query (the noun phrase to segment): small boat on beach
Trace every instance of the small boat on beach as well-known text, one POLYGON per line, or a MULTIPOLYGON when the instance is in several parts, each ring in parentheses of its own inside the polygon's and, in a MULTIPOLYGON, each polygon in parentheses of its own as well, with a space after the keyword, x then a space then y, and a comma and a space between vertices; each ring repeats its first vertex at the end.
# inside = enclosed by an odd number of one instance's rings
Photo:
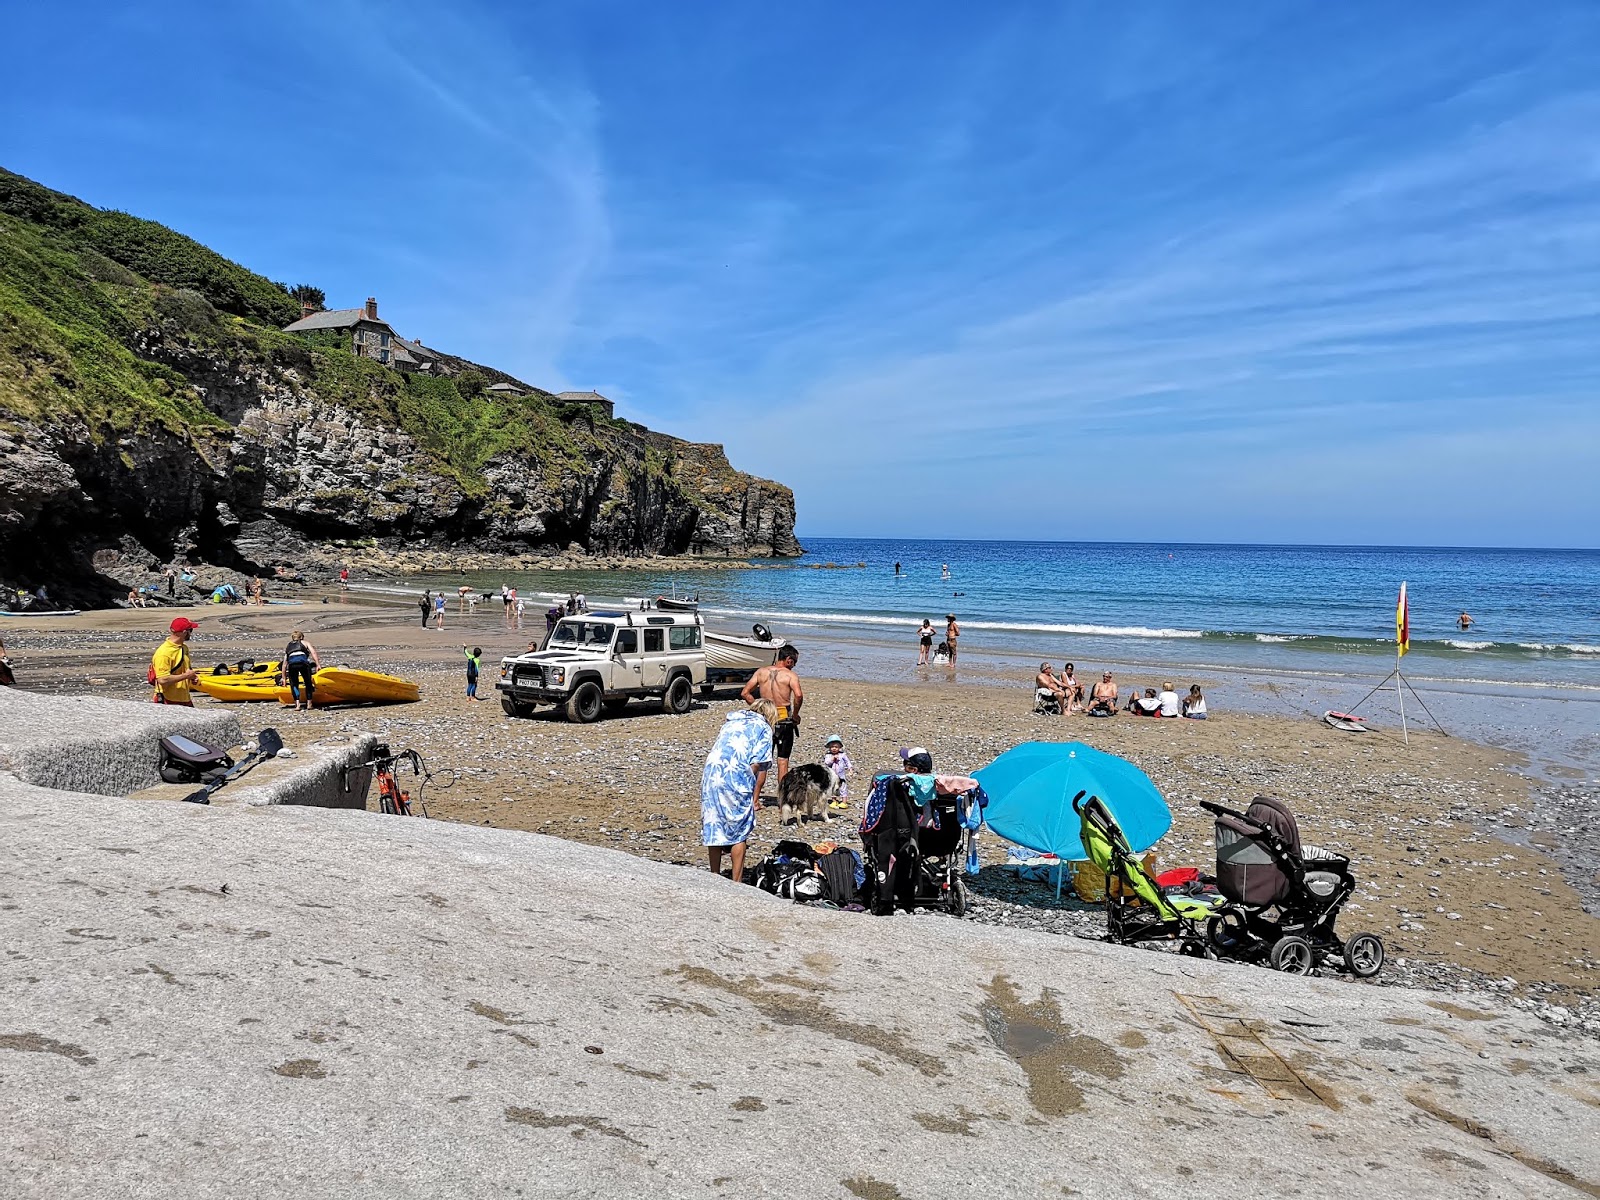
POLYGON ((0 611, 0 616, 9 617, 72 617, 80 615, 80 610, 74 609, 66 610, 39 610, 17 611, 0 611))
POLYGON ((757 669, 774 664, 781 640, 774 637, 767 627, 758 623, 754 625, 750 636, 737 635, 707 628, 703 631, 708 675, 723 672, 747 675, 757 669))
POLYGON ((667 612, 698 612, 699 600, 680 599, 672 597, 657 597, 654 602, 654 606, 657 610, 667 612))
POLYGON ((1368 732, 1369 728, 1360 717, 1353 715, 1330 710, 1325 712, 1323 718, 1326 724, 1335 729, 1348 732, 1368 732))
MULTIPOLYGON (((322 668, 313 674, 313 695, 315 704, 403 703, 414 702, 420 698, 420 688, 415 682, 391 675, 336 666, 322 668)), ((293 704, 292 693, 286 685, 272 689, 274 697, 282 704, 293 704)))

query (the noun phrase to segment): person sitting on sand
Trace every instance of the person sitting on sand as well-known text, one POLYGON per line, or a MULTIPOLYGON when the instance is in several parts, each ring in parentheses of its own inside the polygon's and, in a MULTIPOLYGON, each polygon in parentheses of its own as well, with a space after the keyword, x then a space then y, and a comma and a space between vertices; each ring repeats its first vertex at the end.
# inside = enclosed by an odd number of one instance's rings
POLYGON ((1084 691, 1083 687, 1075 678, 1075 665, 1069 662, 1064 665, 1064 672, 1057 678, 1067 693, 1070 703, 1071 711, 1083 711, 1084 691))
POLYGON ((1093 688, 1089 710, 1090 715, 1105 716, 1114 716, 1117 710, 1118 690, 1111 672, 1105 671, 1101 681, 1093 688))
POLYGON ((1048 696, 1053 698, 1057 704, 1060 715, 1066 715, 1070 703, 1069 694, 1055 675, 1050 662, 1043 662, 1035 679, 1036 697, 1041 702, 1048 696))
POLYGON ((1147 687, 1141 697, 1136 688, 1129 701, 1128 710, 1131 714, 1139 716, 1159 717, 1162 708, 1155 687, 1147 687))
POLYGON ((1183 701, 1182 710, 1182 715, 1187 718, 1204 720, 1207 716, 1206 704, 1199 685, 1193 684, 1183 701))
POLYGON ((142 608, 147 606, 146 602, 142 594, 136 589, 131 588, 125 601, 129 607, 137 607, 142 608))
POLYGON ((1173 683, 1169 681, 1163 683, 1161 691, 1158 696, 1160 716, 1166 718, 1178 718, 1181 714, 1180 699, 1174 689, 1173 683))

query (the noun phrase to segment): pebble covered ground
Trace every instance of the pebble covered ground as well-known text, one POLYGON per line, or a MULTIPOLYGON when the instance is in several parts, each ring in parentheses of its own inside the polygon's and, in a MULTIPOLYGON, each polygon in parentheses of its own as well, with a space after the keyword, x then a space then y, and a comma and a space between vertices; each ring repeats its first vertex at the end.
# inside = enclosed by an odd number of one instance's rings
MULTIPOLYGON (((1385 937, 1390 956, 1378 984, 1502 994, 1551 1023, 1600 1034, 1600 810, 1592 783, 1529 784, 1513 754, 1456 739, 1413 733, 1409 748, 1393 737, 1343 735, 1312 721, 1218 713, 1205 723, 1035 717, 1028 688, 966 687, 941 671, 915 686, 810 680, 796 763, 820 758, 822 736, 842 733, 858 769, 857 794, 872 771, 894 766, 898 746, 925 744, 942 770, 969 772, 1020 741, 1078 739, 1131 759, 1155 780, 1174 811, 1174 827, 1158 848, 1158 868, 1213 863, 1212 825, 1201 799, 1242 807, 1256 794, 1279 795, 1298 813, 1305 839, 1352 855, 1361 884, 1340 921, 1341 933, 1370 929, 1385 937)), ((309 608, 216 612, 196 640, 197 662, 269 655, 291 624, 311 625, 325 660, 405 674, 423 683, 422 703, 388 708, 334 708, 303 715, 271 706, 238 706, 246 730, 275 724, 290 743, 327 733, 371 731, 398 748, 415 747, 441 776, 423 796, 433 817, 535 831, 704 869, 697 802, 705 752, 735 700, 725 693, 678 718, 643 704, 591 726, 572 725, 546 712, 521 721, 502 714, 492 687, 499 655, 524 648, 527 633, 478 627, 464 634, 485 647, 484 703, 465 701, 458 635, 427 630, 390 610, 309 608)), ((23 687, 142 697, 144 662, 160 635, 147 614, 116 612, 71 628, 8 627, 4 633, 23 687)), ((972 881, 971 921, 1084 937, 1104 935, 1103 909, 1056 895, 1046 883, 1019 880, 1004 864, 1005 846, 991 834, 982 841, 984 869, 972 881)), ((810 839, 852 841, 851 820, 807 828, 810 839)), ((779 835, 772 809, 759 817, 755 855, 779 835)))

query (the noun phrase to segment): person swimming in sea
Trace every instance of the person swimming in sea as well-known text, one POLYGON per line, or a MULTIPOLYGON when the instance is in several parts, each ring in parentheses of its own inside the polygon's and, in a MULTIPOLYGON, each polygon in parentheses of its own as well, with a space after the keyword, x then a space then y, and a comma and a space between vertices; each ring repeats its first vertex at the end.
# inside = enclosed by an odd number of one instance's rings
POLYGON ((1474 620, 1469 613, 1463 611, 1460 615, 1457 620, 1458 627, 1464 632, 1468 630, 1474 624, 1474 620))

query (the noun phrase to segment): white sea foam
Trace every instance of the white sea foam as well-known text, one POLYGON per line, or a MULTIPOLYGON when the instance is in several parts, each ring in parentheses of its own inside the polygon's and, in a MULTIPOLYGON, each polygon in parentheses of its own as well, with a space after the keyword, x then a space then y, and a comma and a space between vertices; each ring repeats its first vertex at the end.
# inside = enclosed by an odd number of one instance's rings
MULTIPOLYGON (((959 624, 965 629, 1160 639, 1198 639, 1204 636, 1203 631, 1085 624, 988 621, 959 618, 959 624)), ((753 617, 788 625, 840 624, 903 628, 910 633, 920 625, 920 618, 825 612, 782 612, 759 610, 712 608, 701 607, 704 615, 721 617, 753 617)), ((942 615, 930 611, 928 615, 942 636, 942 615)))
POLYGON ((1269 644, 1284 643, 1310 639, 1316 635, 1282 635, 1262 633, 1258 633, 1254 635, 1256 641, 1269 644))
POLYGON ((1491 641, 1470 641, 1445 639, 1444 644, 1456 649, 1471 651, 1482 650, 1491 648, 1496 644, 1491 641))

